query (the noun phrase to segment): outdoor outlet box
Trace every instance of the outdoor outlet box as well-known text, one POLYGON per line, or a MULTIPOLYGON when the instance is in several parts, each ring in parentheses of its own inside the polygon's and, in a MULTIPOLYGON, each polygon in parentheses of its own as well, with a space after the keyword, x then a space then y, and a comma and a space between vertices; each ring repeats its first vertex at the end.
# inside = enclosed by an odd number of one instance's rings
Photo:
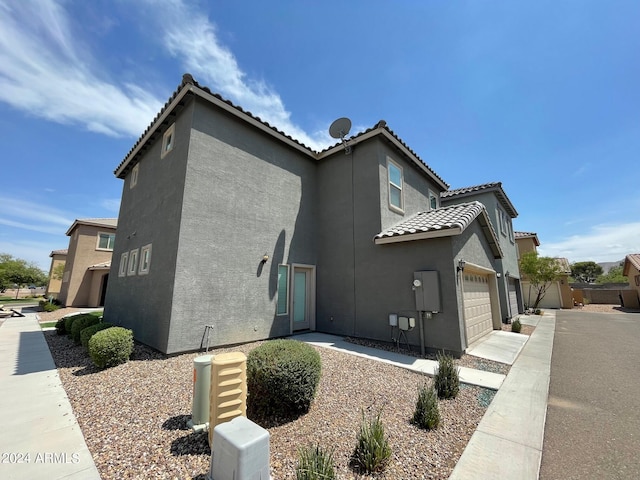
POLYGON ((438 271, 414 271, 414 285, 418 284, 415 280, 419 280, 420 284, 414 288, 417 311, 426 311, 436 313, 441 311, 440 291, 439 280, 439 275, 438 271))

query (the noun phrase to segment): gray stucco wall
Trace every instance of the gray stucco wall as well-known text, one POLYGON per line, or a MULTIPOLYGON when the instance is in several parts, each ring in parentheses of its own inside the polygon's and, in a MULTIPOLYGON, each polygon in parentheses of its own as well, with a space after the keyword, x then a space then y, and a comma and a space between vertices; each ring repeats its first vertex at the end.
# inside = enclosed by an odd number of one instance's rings
POLYGON ((198 349, 202 343, 206 324, 215 326, 210 333, 210 345, 225 345, 290 334, 290 315, 276 315, 278 263, 316 264, 316 164, 314 160, 202 101, 198 101, 195 106, 188 162, 186 169, 180 238, 176 258, 175 287, 173 294, 171 330, 167 353, 198 349), (270 257, 265 264, 260 263, 265 253, 270 257), (193 291, 199 292, 195 299, 193 291))
POLYGON ((161 158, 162 134, 140 159, 137 185, 130 189, 131 171, 125 178, 117 228, 116 239, 105 304, 105 320, 132 329, 136 339, 165 353, 169 340, 173 294, 174 276, 182 211, 183 191, 190 138, 193 104, 189 104, 175 119, 174 149, 161 158), (149 244, 153 244, 149 274, 118 277, 121 254, 149 244))

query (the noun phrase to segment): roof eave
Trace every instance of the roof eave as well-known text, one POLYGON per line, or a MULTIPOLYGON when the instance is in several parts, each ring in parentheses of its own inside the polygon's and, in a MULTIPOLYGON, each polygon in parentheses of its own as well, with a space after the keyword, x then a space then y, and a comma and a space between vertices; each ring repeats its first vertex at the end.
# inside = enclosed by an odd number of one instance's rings
POLYGON ((405 234, 375 238, 373 243, 380 244, 384 244, 404 242, 419 240, 452 236, 461 234, 464 230, 459 226, 449 228, 441 229, 424 232, 405 234))

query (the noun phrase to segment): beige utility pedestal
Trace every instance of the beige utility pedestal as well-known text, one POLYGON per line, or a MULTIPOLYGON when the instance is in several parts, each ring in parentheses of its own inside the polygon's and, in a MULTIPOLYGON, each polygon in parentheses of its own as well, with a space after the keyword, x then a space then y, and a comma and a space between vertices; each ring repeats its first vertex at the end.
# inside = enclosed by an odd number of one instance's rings
POLYGON ((240 352, 231 352, 212 356, 211 365, 210 406, 208 440, 211 447, 214 428, 218 425, 240 416, 246 417, 246 402, 247 394, 246 371, 246 356, 240 352))

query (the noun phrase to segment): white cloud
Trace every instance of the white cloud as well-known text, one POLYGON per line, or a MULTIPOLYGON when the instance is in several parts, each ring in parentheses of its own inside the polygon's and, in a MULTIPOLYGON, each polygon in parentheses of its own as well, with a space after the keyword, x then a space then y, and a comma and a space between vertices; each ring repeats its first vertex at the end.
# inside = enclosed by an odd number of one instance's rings
POLYGON ((21 111, 59 123, 81 125, 88 130, 112 136, 139 136, 162 106, 162 102, 137 86, 130 84, 118 85, 97 77, 90 69, 93 59, 84 57, 75 46, 83 41, 73 37, 69 18, 63 7, 54 0, 11 2, 0 0, 0 100, 21 111))
POLYGON ((113 212, 117 215, 119 212, 121 198, 113 198, 111 199, 104 199, 100 202, 100 206, 106 210, 113 212))
POLYGON ((558 242, 545 243, 539 247, 539 253, 544 256, 569 258, 570 262, 591 260, 597 262, 617 261, 623 259, 627 254, 640 252, 640 222, 634 222, 623 224, 604 224, 595 226, 589 231, 583 235, 574 235, 558 242))
POLYGON ((20 200, 8 197, 0 197, 0 203, 3 207, 0 216, 0 224, 11 227, 55 235, 64 234, 71 225, 75 218, 66 212, 48 206, 44 204, 20 200))
POLYGON ((319 150, 335 143, 327 133, 327 129, 309 134, 304 131, 291 120, 291 114, 286 109, 280 96, 265 81, 258 79, 249 79, 239 66, 233 53, 219 41, 216 31, 216 25, 210 21, 206 15, 180 0, 169 0, 162 2, 150 0, 156 8, 161 5, 167 11, 161 11, 159 17, 159 28, 165 28, 163 42, 169 53, 184 63, 184 68, 192 74, 203 85, 207 86, 263 120, 310 147, 319 150), (164 22, 165 18, 171 18, 171 22, 164 22))
MULTIPOLYGON (((50 258, 47 256, 54 250, 67 248, 68 244, 68 238, 66 243, 47 242, 41 241, 21 241, 19 242, 0 240, 0 252, 9 254, 16 258, 22 259, 35 264, 42 270, 48 273, 50 266, 50 258)), ((62 240, 64 242, 65 238, 63 236, 62 240)))

